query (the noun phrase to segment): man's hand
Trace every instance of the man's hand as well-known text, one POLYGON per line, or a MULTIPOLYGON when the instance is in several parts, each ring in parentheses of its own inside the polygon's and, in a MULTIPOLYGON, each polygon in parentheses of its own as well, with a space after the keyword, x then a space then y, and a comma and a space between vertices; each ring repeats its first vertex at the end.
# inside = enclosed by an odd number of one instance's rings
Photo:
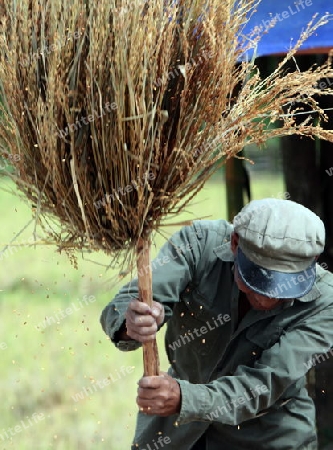
POLYGON ((180 412, 181 402, 181 392, 180 387, 177 381, 164 372, 159 376, 144 377, 140 379, 139 384, 137 400, 136 400, 141 412, 150 415, 157 415, 163 417, 169 416, 180 412))
POLYGON ((139 342, 144 343, 155 339, 158 326, 162 324, 164 320, 164 307, 160 303, 153 301, 152 309, 146 304, 137 300, 133 300, 129 305, 125 316, 126 320, 127 336, 139 342))

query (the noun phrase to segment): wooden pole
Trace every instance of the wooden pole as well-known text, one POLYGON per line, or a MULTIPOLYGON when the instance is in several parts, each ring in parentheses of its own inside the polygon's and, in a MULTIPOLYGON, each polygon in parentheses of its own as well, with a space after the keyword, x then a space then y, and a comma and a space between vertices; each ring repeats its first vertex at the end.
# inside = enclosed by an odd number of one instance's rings
POLYGON ((226 184, 227 206, 227 210, 228 220, 232 222, 234 217, 241 210, 244 205, 243 198, 244 181, 243 164, 243 160, 236 158, 229 158, 226 163, 226 184))
MULTIPOLYGON (((149 238, 146 239, 140 238, 137 245, 137 264, 138 276, 139 300, 144 302, 152 308, 153 295, 152 292, 152 281, 151 258, 150 252, 151 246, 151 242, 149 238)), ((156 340, 143 344, 143 351, 144 373, 145 376, 152 376, 159 375, 159 360, 157 344, 156 340)))

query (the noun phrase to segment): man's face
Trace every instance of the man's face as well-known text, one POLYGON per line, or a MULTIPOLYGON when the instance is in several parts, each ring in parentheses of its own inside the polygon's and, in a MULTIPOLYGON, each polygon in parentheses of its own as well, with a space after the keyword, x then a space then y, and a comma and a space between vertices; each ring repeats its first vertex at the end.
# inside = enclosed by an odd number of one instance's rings
POLYGON ((237 265, 236 263, 234 273, 235 281, 240 291, 244 292, 249 302, 254 309, 259 310, 269 310, 273 309, 283 300, 274 298, 270 298, 256 292, 251 289, 244 283, 239 275, 237 265))

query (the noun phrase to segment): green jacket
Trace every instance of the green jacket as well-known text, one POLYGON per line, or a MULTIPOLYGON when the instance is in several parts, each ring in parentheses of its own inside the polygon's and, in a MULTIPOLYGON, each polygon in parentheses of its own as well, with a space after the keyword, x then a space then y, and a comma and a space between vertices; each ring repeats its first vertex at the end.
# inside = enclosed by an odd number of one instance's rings
MULTIPOLYGON (((133 448, 137 450, 155 450, 164 447, 168 450, 189 450, 204 432, 208 450, 275 450, 317 449, 314 405, 305 388, 307 371, 317 362, 318 354, 328 353, 333 345, 333 275, 317 265, 317 280, 312 290, 302 298, 296 299, 290 304, 284 302, 272 311, 249 310, 237 328, 239 292, 233 276, 233 255, 230 248, 231 225, 224 220, 211 221, 195 221, 192 226, 184 227, 166 243, 153 263, 153 300, 163 303, 167 325, 165 346, 170 364, 169 374, 176 378, 181 388, 181 414, 168 417, 148 416, 139 412, 133 448), (169 439, 158 443, 159 435, 169 439)), ((130 300, 138 297, 137 280, 133 280, 120 291, 112 302, 102 312, 101 323, 104 330, 121 350, 133 350, 141 345, 135 341, 116 343, 116 333, 124 323, 124 315, 130 300)))

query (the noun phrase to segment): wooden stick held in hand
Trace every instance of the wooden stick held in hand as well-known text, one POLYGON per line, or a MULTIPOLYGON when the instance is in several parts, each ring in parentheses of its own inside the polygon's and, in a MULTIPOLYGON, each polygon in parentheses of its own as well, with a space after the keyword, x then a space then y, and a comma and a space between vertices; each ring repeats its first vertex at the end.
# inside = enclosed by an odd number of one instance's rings
MULTIPOLYGON (((138 276, 139 300, 145 302, 151 309, 153 300, 152 287, 152 282, 151 259, 150 255, 151 243, 150 239, 139 238, 137 246, 137 262, 138 276)), ((159 375, 159 359, 156 339, 154 341, 143 343, 143 351, 144 373, 145 376, 150 376, 159 375)))

